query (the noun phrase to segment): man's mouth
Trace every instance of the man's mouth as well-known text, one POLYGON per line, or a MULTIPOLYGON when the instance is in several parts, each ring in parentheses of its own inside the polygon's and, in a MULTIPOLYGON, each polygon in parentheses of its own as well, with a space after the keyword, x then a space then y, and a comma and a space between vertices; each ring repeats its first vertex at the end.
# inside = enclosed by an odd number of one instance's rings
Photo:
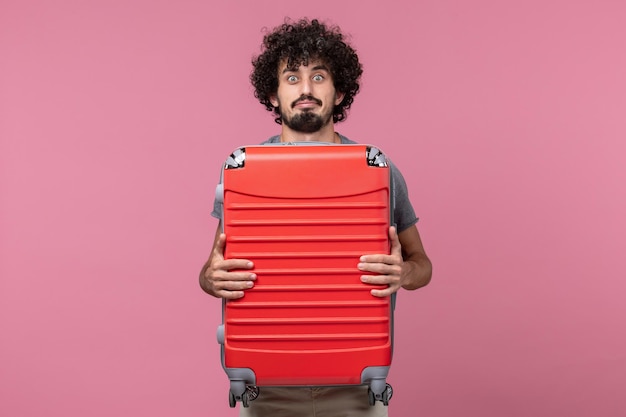
POLYGON ((307 107, 316 105, 320 106, 322 105, 322 101, 312 96, 303 96, 298 99, 292 103, 292 108, 294 108, 297 106, 307 107))

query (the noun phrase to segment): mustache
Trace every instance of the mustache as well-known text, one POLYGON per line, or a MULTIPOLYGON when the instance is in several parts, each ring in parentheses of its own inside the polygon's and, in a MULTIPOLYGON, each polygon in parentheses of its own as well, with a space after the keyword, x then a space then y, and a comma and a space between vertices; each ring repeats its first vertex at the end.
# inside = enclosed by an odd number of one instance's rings
POLYGON ((320 106, 322 105, 322 101, 316 98, 311 95, 303 95, 293 102, 291 106, 292 108, 296 106, 299 102, 304 101, 312 101, 316 103, 316 104, 320 106))

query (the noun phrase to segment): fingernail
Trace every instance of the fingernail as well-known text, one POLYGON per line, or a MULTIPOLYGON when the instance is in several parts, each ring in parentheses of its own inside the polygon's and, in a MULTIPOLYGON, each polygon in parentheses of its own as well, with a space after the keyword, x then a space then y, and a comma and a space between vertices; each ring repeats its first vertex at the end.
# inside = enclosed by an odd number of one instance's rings
POLYGON ((359 269, 363 269, 364 265, 363 263, 358 263, 357 268, 359 269))
POLYGON ((252 268, 253 267, 253 263, 252 262, 248 262, 247 265, 248 268, 252 268))
POLYGON ((256 274, 251 274, 249 278, 252 280, 256 280, 257 277, 256 274))
POLYGON ((254 285, 254 283, 250 281, 248 281, 247 283, 246 281, 246 285, 248 288, 252 288, 254 285))

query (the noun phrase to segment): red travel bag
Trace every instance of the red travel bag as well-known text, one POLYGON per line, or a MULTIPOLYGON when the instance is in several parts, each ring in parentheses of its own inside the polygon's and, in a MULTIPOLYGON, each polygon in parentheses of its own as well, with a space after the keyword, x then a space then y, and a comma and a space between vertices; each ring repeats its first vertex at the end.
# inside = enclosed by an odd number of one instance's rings
POLYGON ((383 153, 375 146, 348 144, 289 143, 285 144, 247 146, 236 150, 226 161, 216 196, 223 205, 222 226, 226 235, 225 258, 247 259, 254 262, 255 284, 241 299, 223 301, 223 324, 218 327, 218 340, 221 344, 222 364, 230 380, 229 402, 232 408, 240 400, 245 407, 262 392, 262 386, 327 386, 368 384, 370 405, 381 400, 386 406, 393 392, 386 379, 392 359, 394 297, 379 298, 371 295, 370 290, 377 287, 362 283, 357 265, 361 256, 366 254, 389 253, 388 231, 393 211, 389 166, 383 153))

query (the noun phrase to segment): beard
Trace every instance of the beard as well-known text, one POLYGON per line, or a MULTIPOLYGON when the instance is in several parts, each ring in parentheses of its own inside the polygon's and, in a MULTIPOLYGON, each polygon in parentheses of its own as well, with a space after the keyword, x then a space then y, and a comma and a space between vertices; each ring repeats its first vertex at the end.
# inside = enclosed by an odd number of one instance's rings
POLYGON ((321 115, 316 114, 309 110, 306 110, 302 112, 295 114, 291 117, 284 114, 282 116, 283 123, 294 131, 305 133, 313 133, 318 131, 327 124, 329 120, 324 120, 321 115))
MULTIPOLYGON (((313 133, 318 131, 331 122, 332 118, 333 110, 332 108, 325 112, 326 113, 318 114, 314 113, 312 109, 304 109, 299 112, 292 115, 291 117, 285 113, 279 102, 280 115, 283 123, 291 129, 298 132, 307 133, 313 133)), ((293 108, 300 99, 292 104, 292 108, 293 108)), ((322 102, 318 100, 318 101, 321 106, 322 102)), ((310 99, 312 97, 305 97, 310 99)))

